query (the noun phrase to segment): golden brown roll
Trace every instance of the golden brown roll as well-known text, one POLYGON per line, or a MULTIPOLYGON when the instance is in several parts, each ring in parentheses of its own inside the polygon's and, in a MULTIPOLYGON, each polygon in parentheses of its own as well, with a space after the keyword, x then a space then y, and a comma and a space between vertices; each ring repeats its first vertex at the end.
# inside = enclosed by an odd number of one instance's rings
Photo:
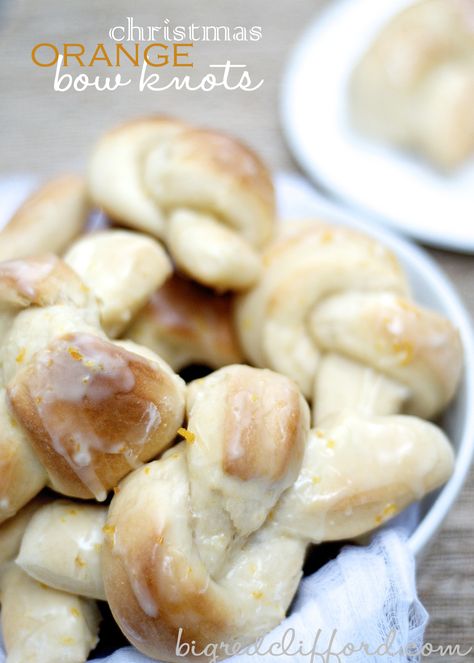
POLYGON ((23 663, 27 661, 34 663, 84 663, 91 651, 98 641, 98 630, 100 618, 95 602, 61 592, 35 581, 14 563, 25 531, 34 515, 43 507, 47 507, 47 501, 38 497, 15 516, 0 526, 0 595, 2 632, 7 655, 6 663, 23 663))
POLYGON ((219 290, 243 290, 256 281, 260 271, 259 251, 272 236, 275 210, 273 185, 268 171, 256 155, 237 141, 224 134, 213 131, 195 128, 182 122, 160 117, 132 121, 117 128, 104 135, 93 151, 88 174, 89 191, 93 201, 117 222, 152 234, 164 241, 178 268, 196 281, 219 290))
POLYGON ((308 539, 315 543, 352 538, 373 530, 397 515, 406 507, 445 483, 452 474, 454 463, 452 448, 443 432, 432 424, 415 417, 398 415, 380 416, 345 412, 325 418, 319 427, 310 431, 300 473, 293 485, 281 498, 273 515, 274 522, 283 532, 308 539))
POLYGON ((125 336, 151 349, 158 354, 176 371, 190 364, 203 364, 215 369, 228 365, 241 362, 243 358, 237 340, 232 317, 232 298, 228 295, 218 295, 210 290, 174 274, 151 297, 148 302, 135 317, 131 325, 125 332, 125 336))
POLYGON ((104 499, 107 492, 128 472, 140 462, 154 457, 171 443, 183 419, 184 407, 184 383, 165 362, 148 350, 133 344, 126 345, 109 341, 100 327, 98 307, 89 290, 66 264, 56 257, 0 263, 0 319, 3 336, 0 342, 3 384, 0 393, 0 412, 3 434, 0 441, 0 521, 12 515, 47 484, 64 494, 77 497, 104 499))
POLYGON ((191 652, 178 657, 175 644, 195 644, 198 651, 213 643, 222 643, 218 658, 237 641, 243 647, 274 628, 285 616, 300 579, 307 543, 352 536, 372 530, 395 515, 400 509, 446 481, 452 470, 453 454, 445 435, 433 425, 412 417, 397 416, 369 417, 347 414, 325 420, 324 428, 308 432, 308 407, 293 381, 270 371, 231 365, 191 384, 189 389, 187 429, 180 432, 186 440, 157 460, 132 473, 121 483, 110 507, 106 523, 102 563, 106 596, 116 620, 126 636, 141 652, 162 661, 195 660, 191 652))
POLYGON ((474 152, 474 15, 473 0, 422 0, 411 5, 395 16, 381 31, 354 69, 350 83, 350 109, 354 125, 366 134, 416 152, 441 169, 449 169, 459 165, 474 152))
MULTIPOLYGON (((105 600, 102 576, 101 556, 107 507, 98 504, 82 503, 64 499, 54 499, 38 508, 29 520, 17 549, 16 564, 26 573, 38 581, 52 588, 90 598, 101 600, 105 600)), ((0 545, 3 543, 0 529, 0 545)), ((3 527, 9 524, 8 520, 3 527)))
POLYGON ((106 526, 103 566, 106 595, 115 618, 129 640, 143 652, 155 658, 177 661, 175 650, 178 631, 182 627, 184 641, 195 640, 198 646, 210 642, 243 640, 248 643, 282 619, 300 578, 305 546, 303 542, 281 535, 265 524, 268 515, 285 489, 291 485, 299 472, 309 421, 308 407, 293 382, 279 375, 243 366, 225 367, 191 386, 188 403, 188 429, 184 433, 188 441, 174 448, 160 460, 147 465, 130 476, 113 499, 106 526))
POLYGON ((69 249, 64 257, 65 262, 80 276, 82 281, 91 289, 98 301, 102 326, 109 337, 117 337, 121 334, 136 314, 147 301, 152 293, 164 283, 172 271, 171 262, 160 244, 155 240, 140 233, 121 230, 106 230, 88 234, 75 242, 69 249))
POLYGON ((286 230, 264 254, 264 275, 257 286, 236 299, 236 322, 242 349, 254 364, 276 370, 294 379, 308 398, 313 399, 317 421, 342 409, 356 410, 366 414, 394 414, 400 411, 427 418, 436 417, 453 397, 459 382, 463 360, 459 334, 452 324, 440 314, 417 305, 410 297, 405 276, 394 255, 378 242, 360 233, 340 227, 331 227, 316 221, 298 222, 289 222, 286 230))
POLYGON ((84 229, 88 220, 90 209, 84 179, 73 175, 64 175, 45 184, 25 201, 0 233, 0 261, 22 258, 48 253, 62 253, 67 247, 84 229))

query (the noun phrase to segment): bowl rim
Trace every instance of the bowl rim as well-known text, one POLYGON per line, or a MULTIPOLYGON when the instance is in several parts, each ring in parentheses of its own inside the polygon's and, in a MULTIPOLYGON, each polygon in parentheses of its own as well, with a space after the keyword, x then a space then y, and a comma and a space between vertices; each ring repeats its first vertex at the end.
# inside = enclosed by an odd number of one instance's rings
MULTIPOLYGON (((408 264, 414 264, 418 273, 435 288, 451 322, 458 328, 464 350, 464 367, 461 382, 467 403, 474 399, 474 330, 469 312, 451 281, 434 259, 429 256, 424 249, 386 227, 377 226, 375 222, 361 218, 360 212, 334 202, 320 195, 312 184, 301 175, 294 173, 280 173, 275 177, 277 190, 286 184, 300 188, 314 207, 314 214, 325 217, 328 221, 358 229, 376 238, 386 245, 408 264)), ((455 450, 455 463, 453 473, 448 481, 440 490, 432 504, 408 539, 408 544, 412 552, 419 558, 426 552, 427 545, 436 535, 461 492, 474 459, 474 408, 467 407, 458 446, 455 450)))

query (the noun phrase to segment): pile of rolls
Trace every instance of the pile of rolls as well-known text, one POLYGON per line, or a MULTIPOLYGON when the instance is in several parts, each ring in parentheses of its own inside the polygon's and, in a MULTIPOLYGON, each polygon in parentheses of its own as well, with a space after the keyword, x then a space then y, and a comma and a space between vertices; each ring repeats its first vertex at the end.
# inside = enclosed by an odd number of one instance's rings
POLYGON ((461 340, 450 320, 416 303, 397 257, 372 237, 316 219, 278 220, 271 174, 254 152, 227 135, 168 118, 154 117, 132 121, 105 134, 93 149, 85 177, 62 176, 44 186, 24 203, 0 234, 0 420, 0 594, 2 627, 8 662, 82 663, 98 643, 100 615, 96 602, 106 601, 124 636, 147 656, 164 661, 184 660, 176 651, 177 642, 193 644, 198 652, 213 644, 244 648, 283 621, 298 587, 307 550, 323 542, 348 540, 369 533, 448 480, 453 468, 453 450, 443 431, 433 423, 456 395, 463 364, 461 340))

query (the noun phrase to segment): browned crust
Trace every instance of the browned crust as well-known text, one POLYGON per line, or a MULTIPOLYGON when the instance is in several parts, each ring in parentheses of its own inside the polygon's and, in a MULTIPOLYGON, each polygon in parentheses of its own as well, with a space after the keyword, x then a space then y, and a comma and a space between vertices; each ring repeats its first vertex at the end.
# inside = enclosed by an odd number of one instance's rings
POLYGON ((157 339, 168 342, 177 347, 183 347, 189 355, 194 355, 193 361, 205 363, 214 368, 230 364, 239 363, 243 358, 233 325, 232 314, 232 297, 228 295, 217 295, 212 291, 174 274, 166 283, 153 294, 148 303, 138 315, 128 334, 132 338, 141 341, 141 329, 146 326, 149 332, 156 335, 157 339))
MULTIPOLYGON (((103 562, 104 584, 108 601, 117 622, 129 640, 142 652, 152 657, 173 661, 193 660, 193 657, 176 657, 176 645, 180 629, 182 629, 181 642, 195 642, 200 649, 217 639, 232 640, 233 623, 224 599, 220 597, 220 590, 195 558, 192 562, 168 537, 167 527, 152 510, 145 508, 141 517, 137 519, 137 504, 132 509, 122 498, 126 490, 126 484, 120 493, 114 497, 110 508, 103 551, 103 562), (157 614, 148 616, 138 601, 137 594, 131 583, 132 578, 140 583, 140 589, 144 596, 149 596, 157 614), (193 570, 189 563, 196 563, 193 570)), ((142 480, 136 473, 125 481, 133 483, 142 480)), ((159 463, 174 463, 174 459, 170 457, 159 463)), ((183 503, 182 508, 189 510, 189 505, 183 503)))
POLYGON ((2 237, 12 231, 33 227, 36 225, 36 218, 39 208, 46 204, 60 204, 74 196, 80 197, 85 195, 86 189, 84 179, 78 175, 72 174, 65 174, 54 179, 46 183, 31 194, 17 210, 1 234, 2 237))
POLYGON ((51 253, 43 256, 0 262, 0 300, 3 308, 10 306, 14 308, 25 308, 31 305, 40 306, 48 306, 65 303, 71 303, 77 306, 85 305, 89 299, 88 290, 76 274, 69 266, 56 256, 51 253))
POLYGON ((136 545, 138 553, 133 560, 134 568, 138 577, 158 608, 158 617, 151 617, 145 614, 132 589, 126 567, 126 561, 106 550, 103 564, 108 602, 118 624, 123 628, 126 635, 140 651, 154 658, 169 660, 190 660, 185 657, 176 658, 176 646, 181 628, 181 642, 190 643, 194 641, 197 648, 201 650, 219 634, 219 640, 232 638, 232 621, 225 608, 225 602, 216 598, 216 589, 185 581, 186 568, 172 570, 177 578, 181 576, 179 591, 174 597, 165 576, 170 572, 170 563, 176 567, 176 559, 165 545, 157 550, 154 544, 156 538, 154 533, 145 538, 135 531, 130 531, 130 536, 141 536, 136 545))
POLYGON ((33 448, 48 472, 52 485, 63 494, 84 498, 93 497, 93 483, 107 491, 129 472, 133 463, 150 459, 171 443, 183 418, 182 398, 170 375, 151 362, 101 338, 86 334, 71 334, 55 340, 44 350, 37 353, 33 361, 18 374, 8 387, 9 402, 18 420, 27 431, 33 448), (85 470, 80 459, 82 449, 91 456, 85 470), (77 397, 63 396, 64 391, 69 393, 77 386, 77 397), (87 378, 88 382, 84 389, 77 383, 87 378))
MULTIPOLYGON (((262 159, 249 147, 237 139, 222 132, 203 128, 197 128, 181 120, 165 115, 139 117, 125 122, 105 133, 99 141, 98 149, 117 137, 130 133, 133 137, 133 131, 145 126, 158 127, 170 130, 169 140, 175 140, 183 144, 188 152, 187 158, 194 160, 201 164, 203 168, 213 170, 219 173, 223 172, 235 181, 241 187, 247 189, 259 199, 261 204, 265 206, 269 215, 274 216, 275 212, 275 193, 271 174, 262 159)), ((124 218, 106 201, 101 201, 100 205, 106 214, 118 224, 128 226, 129 222, 124 218)))
POLYGON ((191 128, 178 135, 177 140, 185 146, 186 158, 196 162, 219 174, 223 173, 234 181, 243 189, 252 192, 268 210, 269 214, 273 214, 275 210, 275 193, 271 175, 262 159, 249 147, 239 140, 223 132, 202 128, 191 128))
MULTIPOLYGON (((6 406, 2 405, 2 436, 0 442, 0 500, 5 501, 6 507, 0 510, 0 523, 16 514, 19 508, 31 500, 44 486, 46 482, 46 474, 32 450, 25 434, 18 423, 14 421, 12 417, 6 420, 6 406)), ((3 390, 0 398, 6 398, 3 390)))
POLYGON ((44 185, 27 198, 0 233, 0 259, 9 259, 22 258, 48 251, 61 254, 66 248, 85 228, 89 219, 90 205, 87 194, 85 182, 82 177, 69 174, 54 179, 44 185))
POLYGON ((223 468, 227 474, 238 477, 244 481, 256 478, 264 478, 274 482, 280 480, 288 470, 295 455, 301 459, 302 447, 303 411, 298 388, 288 379, 266 371, 258 371, 261 378, 257 382, 254 369, 241 366, 240 371, 233 373, 229 382, 226 395, 226 409, 228 414, 225 418, 223 468))

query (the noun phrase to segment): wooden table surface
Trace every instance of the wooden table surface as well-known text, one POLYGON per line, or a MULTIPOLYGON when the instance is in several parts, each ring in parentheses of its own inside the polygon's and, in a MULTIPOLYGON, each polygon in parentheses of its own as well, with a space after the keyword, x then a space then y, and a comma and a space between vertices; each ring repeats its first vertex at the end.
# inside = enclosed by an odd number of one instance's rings
MULTIPOLYGON (((114 0, 65 2, 61 0, 44 0, 40 3, 30 0, 0 0, 0 121, 2 142, 0 175, 31 172, 45 178, 55 173, 82 169, 92 143, 102 131, 125 118, 160 112, 177 115, 197 123, 230 131, 254 147, 274 170, 298 170, 281 135, 278 113, 280 76, 291 47, 324 0, 219 0, 162 0, 159 4, 148 0, 114 0), (55 92, 52 88, 52 70, 33 66, 30 55, 32 46, 41 42, 80 42, 89 46, 108 41, 108 28, 122 24, 132 12, 136 25, 160 25, 166 17, 172 24, 263 26, 263 40, 248 43, 196 42, 193 48, 194 72, 207 71, 209 63, 221 63, 228 59, 236 63, 247 63, 253 79, 266 81, 260 89, 251 93, 222 90, 210 92, 138 92, 130 86, 115 92, 55 92)), ((426 639, 436 644, 459 643, 467 646, 474 645, 474 543, 473 510, 474 482, 471 477, 430 551, 418 568, 419 592, 432 617, 426 639)), ((455 283, 470 311, 474 313, 474 258, 438 251, 428 251, 455 283)))

